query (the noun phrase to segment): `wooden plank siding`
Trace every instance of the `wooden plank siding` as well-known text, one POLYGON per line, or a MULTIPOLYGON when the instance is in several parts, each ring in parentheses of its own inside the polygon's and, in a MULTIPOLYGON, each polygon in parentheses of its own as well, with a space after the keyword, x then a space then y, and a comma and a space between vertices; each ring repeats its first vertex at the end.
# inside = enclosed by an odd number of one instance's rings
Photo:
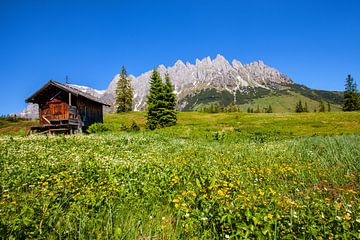
POLYGON ((99 122, 97 123, 102 123, 103 119, 102 104, 97 103, 89 100, 88 99, 79 97, 77 100, 77 104, 78 110, 85 127, 89 126, 94 123, 99 122))
POLYGON ((40 107, 40 123, 43 124, 49 124, 49 121, 54 120, 65 120, 69 118, 68 105, 67 103, 62 101, 58 99, 54 99, 40 107))

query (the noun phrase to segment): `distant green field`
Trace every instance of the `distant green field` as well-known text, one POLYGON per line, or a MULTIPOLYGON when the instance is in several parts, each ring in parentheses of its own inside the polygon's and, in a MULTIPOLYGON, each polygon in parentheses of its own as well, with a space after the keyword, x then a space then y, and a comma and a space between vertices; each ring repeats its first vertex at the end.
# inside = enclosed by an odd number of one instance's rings
POLYGON ((0 120, 0 136, 3 135, 14 135, 25 136, 30 128, 32 126, 36 124, 36 122, 34 121, 20 120, 12 121, 1 119, 0 120))
POLYGON ((343 113, 265 114, 225 113, 216 114, 198 113, 178 113, 178 125, 153 131, 144 130, 145 112, 105 115, 105 124, 112 130, 104 133, 49 136, 15 136, 34 122, 5 123, 0 129, 0 233, 0 239, 297 239, 360 239, 360 112, 343 113), (140 132, 126 132, 124 126, 128 127, 135 121, 140 127, 140 132))
MULTIPOLYGON (((237 113, 218 113, 214 114, 191 112, 180 112, 178 115, 178 124, 173 127, 157 130, 154 132, 164 134, 169 133, 170 135, 185 138, 193 138, 207 136, 209 132, 220 131, 226 133, 230 138, 233 134, 237 136, 241 135, 245 136, 259 133, 282 137, 306 136, 321 135, 360 134, 360 112, 336 112, 314 113, 277 113, 267 114, 261 113, 257 114, 237 113)), ((113 114, 105 115, 105 124, 110 127, 113 131, 121 131, 121 126, 124 125, 130 126, 133 121, 140 125, 143 130, 146 122, 146 114, 143 112, 131 112, 133 113, 113 114)))

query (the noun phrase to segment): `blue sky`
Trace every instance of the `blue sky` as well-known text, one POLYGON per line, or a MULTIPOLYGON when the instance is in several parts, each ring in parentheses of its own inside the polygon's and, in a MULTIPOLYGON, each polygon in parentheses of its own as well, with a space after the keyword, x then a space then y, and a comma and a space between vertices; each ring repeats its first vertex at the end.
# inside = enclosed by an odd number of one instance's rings
POLYGON ((343 90, 344 80, 347 74, 351 73, 356 81, 360 84, 360 1, 356 0, 329 1, 317 0, 288 1, 232 0, 213 1, 209 0, 135 1, 122 0, 114 1, 107 0, 97 1, 38 0, 34 1, 0 0, 0 114, 19 112, 26 106, 24 100, 51 78, 62 82, 68 74, 70 82, 104 90, 115 74, 119 72, 122 65, 126 66, 128 72, 136 76, 155 67, 160 64, 173 65, 177 59, 193 62, 198 58, 209 56, 213 58, 219 53, 231 61, 235 58, 245 63, 261 59, 267 64, 278 69, 289 76, 295 81, 313 88, 331 90, 343 90))

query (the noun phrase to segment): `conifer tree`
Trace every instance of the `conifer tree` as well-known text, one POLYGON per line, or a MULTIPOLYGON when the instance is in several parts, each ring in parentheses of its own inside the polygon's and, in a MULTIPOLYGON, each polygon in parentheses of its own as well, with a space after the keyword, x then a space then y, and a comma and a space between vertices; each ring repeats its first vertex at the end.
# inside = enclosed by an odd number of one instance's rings
POLYGON ((357 90, 357 86, 353 79, 351 75, 348 75, 347 79, 346 77, 346 81, 344 95, 344 100, 343 111, 353 111, 360 110, 360 99, 359 94, 357 90))
POLYGON ((176 123, 176 113, 175 109, 176 103, 176 97, 173 91, 173 87, 170 80, 169 76, 167 75, 164 84, 162 81, 160 74, 154 69, 151 76, 150 81, 150 86, 149 93, 147 97, 147 119, 146 128, 153 130, 157 128, 175 125, 176 123))
POLYGON ((273 112, 272 107, 269 103, 269 107, 268 107, 266 112, 268 113, 272 113, 273 112))
POLYGON ((331 112, 331 106, 329 102, 327 103, 328 111, 329 112, 331 112))
POLYGON ((300 101, 296 104, 295 111, 295 112, 300 113, 304 111, 304 108, 303 108, 301 100, 298 100, 300 101))
POLYGON ((322 99, 320 99, 319 106, 319 112, 325 112, 325 105, 322 99))
POLYGON ((176 108, 176 96, 174 92, 174 87, 171 82, 170 77, 168 73, 165 74, 164 94, 166 105, 164 114, 160 120, 160 125, 163 126, 171 126, 175 125, 177 120, 175 106, 176 108))
POLYGON ((122 69, 120 73, 120 78, 117 83, 116 94, 116 111, 117 113, 131 111, 133 106, 133 91, 130 80, 129 81, 128 76, 126 70, 124 66, 122 66, 122 69))
POLYGON ((151 130, 153 130, 159 127, 159 120, 161 117, 163 113, 165 108, 164 93, 164 89, 161 77, 160 76, 156 69, 154 69, 150 78, 150 85, 149 94, 147 97, 147 120, 146 127, 151 130))
POLYGON ((308 110, 308 106, 306 101, 303 109, 303 112, 310 112, 308 110))

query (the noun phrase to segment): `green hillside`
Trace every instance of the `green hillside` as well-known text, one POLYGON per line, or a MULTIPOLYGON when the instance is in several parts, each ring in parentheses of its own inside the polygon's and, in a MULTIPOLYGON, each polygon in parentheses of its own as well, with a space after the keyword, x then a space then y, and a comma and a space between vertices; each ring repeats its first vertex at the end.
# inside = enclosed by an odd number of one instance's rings
POLYGON ((304 103, 307 102, 309 111, 319 110, 319 101, 321 100, 325 103, 326 107, 328 102, 331 106, 331 111, 341 111, 341 107, 343 99, 343 92, 333 91, 315 90, 299 84, 288 84, 290 85, 281 86, 279 89, 250 88, 235 92, 235 96, 227 91, 219 91, 215 89, 207 89, 188 96, 181 100, 179 105, 184 106, 183 111, 193 111, 201 104, 207 104, 216 102, 225 107, 232 104, 240 105, 242 110, 246 111, 248 107, 256 109, 258 104, 262 111, 270 105, 272 106, 274 112, 294 112, 296 103, 300 100, 304 103))

